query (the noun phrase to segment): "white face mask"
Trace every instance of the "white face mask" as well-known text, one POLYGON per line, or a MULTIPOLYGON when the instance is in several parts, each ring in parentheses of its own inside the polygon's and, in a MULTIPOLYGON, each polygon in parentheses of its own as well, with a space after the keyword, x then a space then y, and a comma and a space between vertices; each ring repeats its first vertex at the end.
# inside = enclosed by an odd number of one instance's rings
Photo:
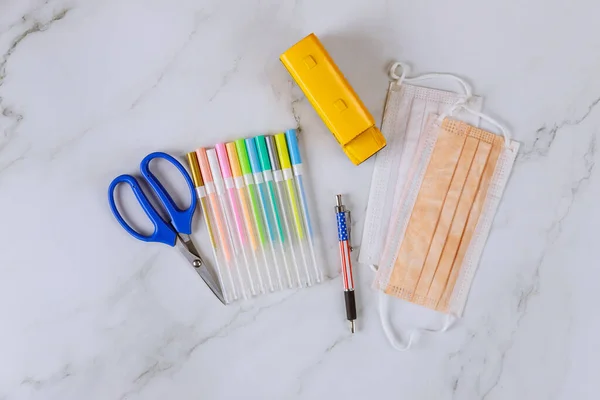
MULTIPOLYGON (((401 191, 407 177, 408 169, 416 153, 418 143, 429 115, 446 113, 454 106, 468 101, 469 107, 476 111, 481 111, 483 99, 472 95, 468 84, 456 76, 447 74, 428 74, 413 78, 406 78, 408 67, 400 63, 394 63, 389 75, 393 80, 389 86, 381 130, 387 141, 386 147, 377 153, 370 189, 367 211, 358 262, 375 266, 379 265, 393 211, 393 206, 398 204, 401 191), (415 83, 422 80, 453 81, 459 82, 463 93, 457 93, 407 84, 407 82, 415 83), (395 74, 398 67, 402 67, 402 75, 395 74)), ((473 125, 478 125, 479 117, 462 112, 458 114, 461 119, 473 125)))
MULTIPOLYGON (((380 233, 379 252, 371 255, 379 267, 373 286, 380 291, 380 316, 384 331, 395 350, 409 349, 419 331, 445 331, 463 311, 471 284, 497 208, 520 145, 511 140, 506 129, 489 117, 480 113, 481 102, 480 98, 477 110, 470 100, 470 87, 457 77, 439 74, 429 74, 410 81, 446 76, 462 83, 465 94, 452 104, 445 105, 444 100, 447 93, 406 85, 396 88, 391 84, 386 106, 382 131, 388 140, 401 137, 400 144, 393 142, 388 159, 382 158, 382 166, 374 175, 374 184, 378 181, 380 188, 372 187, 369 207, 383 200, 376 191, 383 187, 388 199, 394 193, 386 215, 376 208, 378 224, 387 226, 385 240, 380 233), (419 319, 444 316, 445 320, 441 329, 418 328, 411 331, 408 343, 401 343, 394 334, 390 324, 387 307, 392 295, 415 304, 395 300, 396 304, 404 306, 402 316, 414 309, 419 319), (473 126, 479 117, 499 128, 504 138, 473 126), (426 93, 439 110, 420 107, 415 111, 420 95, 426 93), (460 116, 459 111, 467 112, 472 117, 462 116, 460 121, 445 118, 460 116)), ((402 83, 403 75, 396 82, 402 83)))

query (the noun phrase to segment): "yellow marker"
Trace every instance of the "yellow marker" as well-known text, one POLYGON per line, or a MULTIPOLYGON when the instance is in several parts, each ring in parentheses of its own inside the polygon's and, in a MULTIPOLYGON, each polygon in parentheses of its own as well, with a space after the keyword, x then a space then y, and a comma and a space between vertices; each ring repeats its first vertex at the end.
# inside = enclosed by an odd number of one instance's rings
POLYGON ((211 244, 214 249, 218 248, 217 242, 216 242, 212 225, 210 220, 208 217, 208 206, 206 200, 206 192, 204 188, 204 182, 200 170, 197 157, 195 152, 191 152, 187 154, 188 163, 192 172, 192 179, 197 192, 198 199, 199 199, 207 227, 211 244))
POLYGON ((218 244, 214 229, 214 218, 206 198, 207 192, 200 168, 196 152, 189 152, 187 156, 188 163, 192 172, 192 180, 196 189, 197 196, 202 210, 207 228, 216 265, 216 270, 221 287, 223 291, 226 303, 231 302, 231 299, 237 299, 237 294, 230 273, 229 274, 229 280, 226 280, 223 273, 227 265, 223 255, 222 249, 218 244))
POLYGON ((275 134, 275 140, 282 171, 287 188, 288 197, 291 207, 297 233, 300 240, 304 239, 303 238, 302 218, 300 212, 298 204, 298 199, 296 194, 296 190, 294 186, 294 180, 286 140, 285 133, 275 134))
POLYGON ((280 59, 317 112, 339 143, 346 154, 355 165, 360 164, 385 146, 386 142, 384 137, 375 125, 374 119, 354 91, 315 35, 310 34, 281 55, 280 59))

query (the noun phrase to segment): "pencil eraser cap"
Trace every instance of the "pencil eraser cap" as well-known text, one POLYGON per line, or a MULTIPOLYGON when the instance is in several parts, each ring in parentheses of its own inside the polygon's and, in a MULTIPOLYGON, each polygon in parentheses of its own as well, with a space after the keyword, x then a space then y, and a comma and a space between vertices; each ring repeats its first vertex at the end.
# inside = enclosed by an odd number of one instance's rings
POLYGON ((235 144, 242 172, 244 175, 252 173, 251 167, 246 146, 244 139, 239 139, 235 141, 235 144))
POLYGON ((219 163, 223 177, 228 178, 232 176, 229 160, 226 147, 224 143, 219 143, 215 145, 215 149, 217 154, 219 163))
POLYGON ((257 173, 262 172, 261 166, 259 160, 256 146, 254 138, 245 139, 246 148, 248 153, 248 157, 250 161, 251 168, 253 173, 257 173))
POLYGON ((268 150, 267 148, 265 136, 261 135, 254 138, 256 143, 259 159, 260 164, 263 171, 271 170, 271 164, 269 158, 268 150))
POLYGON ((230 142, 226 144, 226 148, 233 176, 237 177, 242 175, 242 172, 236 148, 236 144, 234 142, 230 142))
POLYGON ((287 130, 285 134, 287 142, 290 157, 292 165, 301 164, 302 162, 298 145, 296 133, 296 129, 287 130))
POLYGON ((278 154, 281 166, 282 169, 286 169, 291 168, 290 160, 287 146, 285 133, 281 133, 274 136, 278 154))

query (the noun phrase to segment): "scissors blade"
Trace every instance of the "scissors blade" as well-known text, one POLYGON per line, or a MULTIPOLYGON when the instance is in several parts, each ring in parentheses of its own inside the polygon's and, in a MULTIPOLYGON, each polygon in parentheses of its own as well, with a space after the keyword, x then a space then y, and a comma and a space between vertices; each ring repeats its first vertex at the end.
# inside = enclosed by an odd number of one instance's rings
POLYGON ((189 235, 182 234, 178 234, 176 246, 184 256, 190 263, 194 269, 220 301, 224 304, 226 303, 218 278, 215 276, 214 271, 210 268, 208 266, 200 256, 196 248, 189 235))

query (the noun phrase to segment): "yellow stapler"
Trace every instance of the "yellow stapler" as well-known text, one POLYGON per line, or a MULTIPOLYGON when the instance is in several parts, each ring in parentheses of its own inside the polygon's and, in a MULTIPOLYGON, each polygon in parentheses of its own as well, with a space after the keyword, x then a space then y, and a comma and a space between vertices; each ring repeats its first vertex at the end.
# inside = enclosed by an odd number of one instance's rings
POLYGON ((280 59, 289 72, 341 146, 345 153, 355 165, 360 164, 385 146, 386 142, 384 137, 375 125, 374 119, 354 91, 315 35, 311 33, 281 55, 280 59))

